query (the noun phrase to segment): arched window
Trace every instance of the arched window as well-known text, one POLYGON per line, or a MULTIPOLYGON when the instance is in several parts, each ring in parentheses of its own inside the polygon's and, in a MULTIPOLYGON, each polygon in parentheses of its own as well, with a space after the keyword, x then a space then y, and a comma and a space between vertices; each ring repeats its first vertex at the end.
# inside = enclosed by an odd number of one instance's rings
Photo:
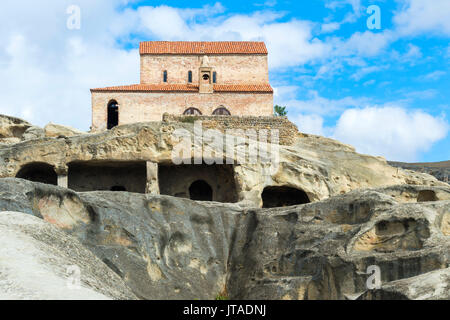
POLYGON ((213 83, 216 83, 217 81, 217 72, 213 72, 213 83))
POLYGON ((220 107, 214 110, 212 114, 215 115, 231 115, 231 113, 226 108, 222 106, 223 107, 220 107))
POLYGON ((163 73, 163 82, 167 83, 168 81, 168 74, 166 69, 163 73))
POLYGON ((199 109, 191 107, 191 108, 186 109, 183 114, 184 115, 202 115, 202 114, 199 109))
POLYGON ((213 191, 210 185, 206 182, 202 180, 198 180, 194 182, 193 182, 189 188, 189 195, 191 200, 204 201, 212 201, 213 199, 213 191))
POLYGON ((112 100, 108 103, 107 110, 107 128, 108 130, 118 125, 119 121, 119 106, 117 102, 118 101, 112 100))
POLYGON ((188 71, 188 83, 192 83, 193 76, 192 71, 188 71))
POLYGON ((33 162, 35 163, 30 163, 23 166, 16 175, 16 178, 20 178, 25 179, 31 181, 49 184, 57 185, 57 175, 54 169, 54 167, 49 164, 41 162, 33 162))

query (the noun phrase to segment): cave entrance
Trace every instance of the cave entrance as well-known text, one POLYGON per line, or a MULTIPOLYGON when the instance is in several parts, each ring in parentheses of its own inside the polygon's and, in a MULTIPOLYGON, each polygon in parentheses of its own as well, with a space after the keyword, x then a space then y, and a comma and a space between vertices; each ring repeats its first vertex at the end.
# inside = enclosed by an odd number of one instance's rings
POLYGON ((84 161, 82 162, 74 162, 69 164, 68 177, 68 185, 70 189, 81 192, 90 191, 98 191, 102 190, 109 191, 125 191, 137 193, 145 193, 146 187, 146 162, 142 161, 122 162, 124 161, 84 161))
POLYGON ((423 190, 421 191, 420 191, 417 198, 417 202, 423 202, 436 201, 438 200, 436 194, 433 190, 423 190))
POLYGON ((233 165, 223 165, 217 164, 209 165, 205 164, 193 165, 186 165, 158 164, 158 177, 160 194, 184 198, 201 201, 214 201, 228 203, 232 203, 237 202, 238 196, 234 176, 234 170, 233 165))
POLYGON ((191 200, 204 201, 212 201, 213 197, 213 191, 210 185, 206 182, 202 180, 196 180, 198 181, 193 182, 189 188, 189 192, 190 198, 191 200))
POLYGON ((46 163, 36 162, 37 163, 32 163, 25 165, 20 169, 16 175, 17 178, 20 178, 35 182, 38 182, 48 184, 57 185, 57 175, 55 171, 54 172, 54 167, 46 163))
POLYGON ((310 202, 309 198, 303 190, 290 187, 280 186, 269 186, 264 189, 262 193, 263 208, 267 208, 282 207, 303 204, 310 202))

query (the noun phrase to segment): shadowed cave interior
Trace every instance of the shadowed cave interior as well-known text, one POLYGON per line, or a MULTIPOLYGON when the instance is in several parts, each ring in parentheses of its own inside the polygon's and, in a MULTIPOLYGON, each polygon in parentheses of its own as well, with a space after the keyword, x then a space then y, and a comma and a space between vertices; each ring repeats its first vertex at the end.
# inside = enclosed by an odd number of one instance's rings
POLYGON ((290 187, 280 186, 269 186, 264 189, 262 193, 263 208, 269 208, 282 207, 303 204, 311 202, 308 195, 302 190, 290 187))

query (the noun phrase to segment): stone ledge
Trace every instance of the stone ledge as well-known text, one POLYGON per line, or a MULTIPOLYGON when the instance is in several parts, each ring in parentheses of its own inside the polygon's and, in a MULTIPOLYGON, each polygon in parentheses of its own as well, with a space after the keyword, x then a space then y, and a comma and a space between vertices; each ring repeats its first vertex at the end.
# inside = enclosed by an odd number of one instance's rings
POLYGON ((216 129, 223 132, 227 129, 251 129, 260 130, 264 129, 268 130, 277 129, 279 130, 279 140, 281 145, 292 145, 299 131, 295 124, 289 121, 286 116, 221 116, 199 115, 174 115, 166 113, 163 116, 163 122, 172 122, 193 123, 196 121, 202 121, 203 126, 210 129, 216 129))

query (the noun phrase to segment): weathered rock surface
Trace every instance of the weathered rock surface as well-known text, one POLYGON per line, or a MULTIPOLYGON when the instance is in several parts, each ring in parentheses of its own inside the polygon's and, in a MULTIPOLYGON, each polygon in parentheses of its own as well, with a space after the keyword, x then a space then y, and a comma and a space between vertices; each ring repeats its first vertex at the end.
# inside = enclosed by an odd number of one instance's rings
MULTIPOLYGON (((158 165, 171 164, 173 151, 179 140, 174 140, 174 130, 183 130, 194 137, 194 124, 187 122, 165 122, 143 123, 121 126, 102 133, 84 134, 74 129, 51 124, 42 129, 16 118, 0 117, 0 196, 0 211, 18 211, 43 219, 74 237, 98 258, 85 256, 80 247, 74 259, 85 261, 85 273, 90 279, 83 282, 92 296, 126 299, 135 297, 126 290, 125 285, 140 299, 214 299, 218 294, 237 299, 372 299, 391 297, 442 299, 447 296, 441 292, 447 286, 450 251, 450 186, 427 174, 392 167, 382 158, 359 154, 350 146, 323 137, 301 134, 293 138, 294 144, 278 146, 263 143, 258 146, 269 152, 256 163, 236 161, 256 142, 247 140, 235 146, 232 153, 191 139, 191 150, 200 147, 208 151, 221 151, 234 161, 231 180, 235 182, 237 203, 197 202, 185 199, 158 195, 160 190, 158 165), (87 162, 100 168, 106 163, 142 163, 145 190, 154 194, 103 191, 78 193, 68 189, 12 178, 23 168, 22 175, 31 179, 25 165, 30 164, 50 171, 48 183, 68 184, 72 165, 87 162), (305 191, 310 204, 261 210, 263 189, 274 186, 292 187, 305 191), (383 286, 378 291, 367 290, 368 266, 380 267, 383 286), (408 284, 417 289, 410 291, 405 289, 408 284), (438 285, 437 277, 445 283, 438 285)), ((41 237, 22 238, 24 246, 37 243, 30 252, 32 258, 52 253, 61 261, 72 261, 60 245, 62 234, 55 235, 53 230, 36 224, 30 230, 39 229, 41 237), (57 247, 41 248, 47 238, 52 240, 57 247)), ((57 283, 61 282, 62 270, 50 264, 47 276, 57 283)), ((35 298, 40 294, 37 290, 26 291, 27 285, 23 285, 24 298, 35 298)), ((12 233, 22 236, 24 227, 8 227, 12 233)), ((13 244, 7 254, 13 255, 19 248, 13 244)), ((45 260, 31 265, 35 268, 46 264, 45 260)), ((52 292, 41 292, 41 296, 51 296, 52 292)), ((82 174, 83 179, 96 169, 82 174)))
POLYGON ((21 138, 23 141, 28 140, 34 140, 38 139, 45 138, 45 133, 43 129, 37 126, 31 126, 25 131, 21 138))
POLYGON ((45 136, 48 137, 68 137, 85 134, 87 133, 76 129, 69 126, 66 126, 50 123, 44 127, 45 136))
POLYGON ((0 114, 0 144, 12 144, 20 142, 23 134, 26 130, 32 126, 31 124, 21 119, 13 117, 0 114))
POLYGON ((56 227, 40 219, 27 214, 16 212, 0 212, 0 270, 0 300, 9 299, 57 300, 64 299, 135 299, 134 295, 117 275, 73 237, 63 232, 56 227), (80 283, 70 278, 78 275, 79 269, 80 283))
POLYGON ((357 190, 313 203, 290 207, 270 209, 245 209, 237 205, 195 201, 165 196, 137 194, 122 192, 98 192, 76 193, 70 190, 18 179, 0 179, 0 211, 21 211, 41 218, 61 228, 78 239, 117 274, 138 297, 148 299, 213 299, 219 294, 226 294, 233 299, 346 299, 350 297, 381 298, 384 293, 367 294, 367 267, 375 265, 381 269, 382 292, 395 291, 409 299, 426 297, 439 299, 447 296, 438 292, 448 284, 447 272, 450 259, 450 200, 443 200, 450 192, 450 187, 425 187, 441 198, 423 202, 411 201, 424 190, 423 186, 397 186, 367 190, 357 190), (404 292, 404 283, 415 283, 418 293, 404 292), (436 286, 434 271, 444 282, 444 286, 436 286), (427 277, 431 280, 421 282, 414 277, 427 277))
POLYGON ((405 169, 429 174, 435 177, 439 180, 448 183, 450 180, 450 161, 443 161, 441 162, 419 163, 411 163, 393 162, 389 162, 389 164, 395 167, 399 167, 405 169))
MULTIPOLYGON (((392 167, 382 158, 359 154, 351 147, 330 139, 317 136, 300 134, 292 146, 279 146, 279 159, 276 154, 278 149, 271 145, 260 144, 268 149, 267 159, 279 160, 273 168, 261 161, 254 164, 247 162, 234 165, 234 178, 236 182, 237 200, 243 205, 249 207, 262 207, 261 194, 266 186, 286 186, 304 190, 311 201, 318 201, 353 190, 363 188, 371 188, 405 184, 436 186, 448 186, 429 175, 392 167)), ((14 177, 24 165, 33 162, 42 162, 53 166, 57 172, 66 172, 70 163, 84 161, 146 161, 158 164, 163 163, 172 163, 172 152, 178 140, 174 140, 173 132, 177 129, 183 129, 193 135, 194 125, 189 123, 156 122, 152 123, 142 123, 120 126, 106 132, 59 138, 46 138, 0 147, 0 177, 14 177)), ((238 159, 241 146, 247 148, 255 142, 246 141, 244 145, 236 145, 234 151, 234 160, 238 159)), ((228 150, 222 150, 225 155, 228 150)), ((202 145, 207 149, 209 145, 202 145)))
POLYGON ((50 123, 43 128, 33 125, 22 119, 0 114, 0 145, 13 145, 24 141, 51 138, 62 138, 80 135, 86 135, 87 133, 68 126, 66 126, 50 123))
POLYGON ((359 299, 372 300, 450 300, 450 268, 433 271, 417 276, 390 282, 384 285, 379 289, 368 291, 362 295, 359 299))

